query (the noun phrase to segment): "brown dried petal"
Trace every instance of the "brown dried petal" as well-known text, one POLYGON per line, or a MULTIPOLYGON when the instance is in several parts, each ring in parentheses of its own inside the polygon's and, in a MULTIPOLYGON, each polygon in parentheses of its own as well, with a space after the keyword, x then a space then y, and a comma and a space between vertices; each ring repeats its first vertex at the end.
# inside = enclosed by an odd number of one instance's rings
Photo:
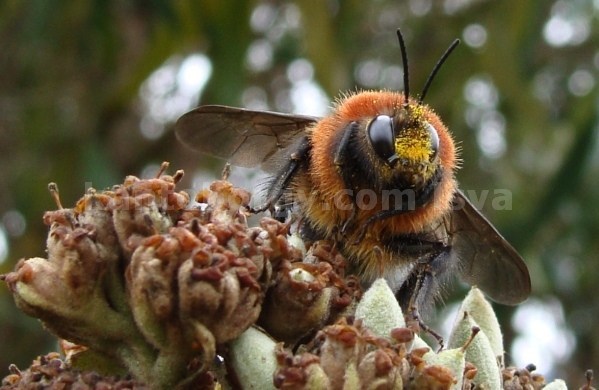
POLYGON ((427 366, 419 373, 411 384, 415 388, 419 388, 435 390, 449 390, 457 383, 457 379, 454 377, 449 369, 443 366, 435 365, 427 366))
POLYGON ((170 218, 162 214, 155 202, 137 202, 137 199, 130 197, 119 198, 117 197, 113 206, 113 223, 121 246, 126 254, 132 254, 135 249, 140 245, 143 239, 157 233, 166 233, 172 224, 170 218))
POLYGON ((395 340, 400 343, 408 343, 414 340, 415 335, 412 329, 400 327, 392 329, 391 333, 391 337, 395 340))
POLYGON ((92 192, 80 199, 74 209, 76 214, 78 224, 88 230, 98 249, 98 255, 104 262, 114 263, 118 261, 119 253, 118 240, 114 229, 112 213, 107 207, 111 200, 111 196, 104 194, 98 194, 92 192))
POLYGON ((211 192, 208 196, 208 203, 212 209, 212 215, 211 220, 215 223, 221 223, 225 225, 236 221, 245 223, 245 215, 251 197, 249 192, 239 188, 233 187, 231 183, 226 181, 220 180, 212 183, 210 187, 211 192))
POLYGON ((86 296, 95 288, 99 274, 106 266, 98 256, 98 249, 95 244, 88 236, 86 230, 78 228, 70 232, 68 228, 53 225, 50 232, 47 243, 48 259, 53 269, 73 293, 80 296, 86 296))
POLYGON ((296 261, 301 261, 302 257, 302 252, 290 244, 287 237, 289 226, 271 218, 266 217, 261 219, 260 225, 263 230, 261 234, 256 239, 261 241, 260 247, 276 268, 281 260, 296 261))
POLYGON ((140 180, 130 176, 125 182, 124 186, 117 191, 118 196, 126 193, 134 197, 139 197, 142 195, 151 195, 157 205, 165 212, 171 212, 183 209, 189 202, 189 195, 184 192, 175 192, 175 181, 172 176, 164 175, 159 178, 140 180))

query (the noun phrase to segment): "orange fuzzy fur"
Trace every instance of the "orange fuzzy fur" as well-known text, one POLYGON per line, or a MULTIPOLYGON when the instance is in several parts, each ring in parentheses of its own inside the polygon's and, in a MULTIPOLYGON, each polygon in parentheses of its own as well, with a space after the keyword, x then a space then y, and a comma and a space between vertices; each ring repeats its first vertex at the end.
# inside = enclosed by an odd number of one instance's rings
MULTIPOLYGON (((312 154, 308 175, 295 182, 295 191, 302 191, 307 197, 303 206, 305 215, 311 222, 313 226, 324 232, 329 237, 334 237, 343 224, 351 215, 350 210, 342 210, 335 206, 335 202, 350 206, 352 201, 350 197, 338 195, 346 186, 333 161, 335 145, 335 133, 343 130, 350 121, 368 120, 382 114, 391 116, 402 107, 405 98, 401 93, 367 91, 346 96, 338 102, 333 113, 320 121, 311 129, 309 135, 312 146, 312 154)), ((385 272, 393 254, 384 252, 378 245, 381 238, 405 234, 422 232, 450 212, 451 202, 457 187, 454 177, 454 173, 457 164, 456 149, 450 133, 437 115, 427 106, 419 106, 424 110, 424 119, 436 129, 440 140, 439 160, 443 170, 443 176, 430 201, 413 211, 376 221, 370 224, 360 244, 346 246, 346 255, 360 262, 360 267, 371 277, 376 277, 385 272)), ((361 227, 368 218, 382 209, 381 196, 372 210, 358 210, 354 226, 359 228, 348 231, 343 239, 351 244, 357 238, 361 227)), ((418 102, 410 100, 410 105, 418 105, 418 102)), ((385 176, 386 172, 378 172, 385 176)))

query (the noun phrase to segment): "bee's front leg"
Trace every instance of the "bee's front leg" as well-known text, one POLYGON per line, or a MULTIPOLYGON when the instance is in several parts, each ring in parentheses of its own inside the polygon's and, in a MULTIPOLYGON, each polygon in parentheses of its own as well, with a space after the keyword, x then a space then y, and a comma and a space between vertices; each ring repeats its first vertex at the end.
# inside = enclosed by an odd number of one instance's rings
POLYGON ((306 167, 311 147, 307 137, 303 137, 298 142, 294 151, 290 154, 288 159, 279 171, 273 178, 269 186, 265 203, 257 208, 250 208, 250 212, 254 214, 269 210, 274 217, 275 213, 275 206, 279 200, 283 196, 284 192, 290 185, 293 179, 300 171, 306 167))

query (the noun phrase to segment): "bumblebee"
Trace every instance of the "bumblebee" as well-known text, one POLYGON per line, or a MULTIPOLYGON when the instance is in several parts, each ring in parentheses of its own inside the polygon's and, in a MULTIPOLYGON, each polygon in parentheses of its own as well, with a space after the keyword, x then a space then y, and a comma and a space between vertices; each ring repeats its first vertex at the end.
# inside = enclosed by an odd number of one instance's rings
POLYGON ((458 188, 455 175, 458 163, 457 151, 450 133, 439 117, 423 100, 434 76, 459 41, 454 42, 434 67, 419 98, 409 95, 408 64, 404 40, 397 30, 404 67, 404 93, 385 91, 367 91, 345 95, 338 100, 331 114, 323 119, 313 117, 219 106, 202 106, 183 115, 175 125, 176 135, 184 144, 200 152, 228 160, 231 164, 246 167, 258 166, 273 174, 262 210, 276 206, 293 207, 299 211, 302 236, 308 240, 325 239, 335 242, 366 285, 379 277, 385 277, 404 309, 413 304, 420 306, 429 305, 449 276, 457 275, 466 283, 477 286, 496 302, 514 306, 527 298, 531 288, 529 273, 521 257, 483 215, 479 213, 458 188))

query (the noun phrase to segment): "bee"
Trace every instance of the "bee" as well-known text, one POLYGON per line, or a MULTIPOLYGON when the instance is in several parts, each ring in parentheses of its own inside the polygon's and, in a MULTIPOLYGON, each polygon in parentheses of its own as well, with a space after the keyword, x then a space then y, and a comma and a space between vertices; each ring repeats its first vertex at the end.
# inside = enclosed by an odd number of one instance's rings
POLYGON ((200 152, 228 160, 231 164, 244 167, 260 167, 273 175, 266 196, 265 206, 256 211, 273 210, 275 206, 294 207, 300 215, 301 234, 307 240, 325 239, 334 242, 366 285, 383 276, 395 292, 402 308, 429 305, 450 276, 457 275, 466 283, 477 286, 496 302, 509 305, 519 304, 529 296, 531 285, 528 270, 520 255, 470 202, 458 188, 455 175, 459 160, 452 136, 440 118, 423 100, 435 75, 460 40, 454 41, 434 67, 419 97, 410 97, 407 54, 401 31, 397 30, 404 71, 404 92, 366 91, 347 94, 339 99, 331 114, 324 118, 210 105, 197 108, 183 115, 175 125, 176 136, 182 143, 200 152))

